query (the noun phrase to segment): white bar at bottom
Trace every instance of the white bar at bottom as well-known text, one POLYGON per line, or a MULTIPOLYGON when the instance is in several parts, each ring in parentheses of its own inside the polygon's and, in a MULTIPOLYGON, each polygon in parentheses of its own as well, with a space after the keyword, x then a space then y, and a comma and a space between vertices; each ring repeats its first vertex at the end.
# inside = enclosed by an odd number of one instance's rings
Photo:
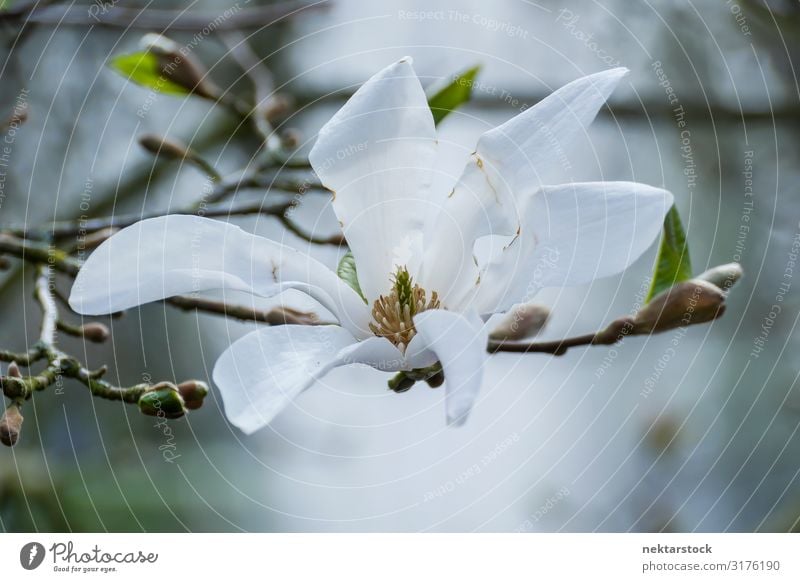
POLYGON ((224 582, 248 579, 291 581, 401 581, 574 580, 717 580, 800 581, 800 537, 787 534, 149 534, 4 534, 0 543, 0 567, 5 580, 97 579, 127 581, 174 579, 183 582, 217 579, 224 582))

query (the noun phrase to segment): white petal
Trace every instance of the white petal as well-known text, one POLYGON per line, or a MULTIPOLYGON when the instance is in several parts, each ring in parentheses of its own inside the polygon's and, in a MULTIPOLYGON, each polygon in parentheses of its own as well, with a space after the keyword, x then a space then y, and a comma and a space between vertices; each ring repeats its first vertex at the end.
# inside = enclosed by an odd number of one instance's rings
POLYGON ((310 295, 339 318, 341 324, 359 337, 363 336, 369 320, 369 309, 361 298, 334 273, 319 262, 296 250, 267 239, 247 233, 235 225, 195 216, 171 215, 143 221, 120 231, 95 250, 80 270, 71 292, 70 305, 77 312, 90 315, 110 313, 176 295, 215 289, 244 291, 268 297, 288 288, 300 289, 310 295))
POLYGON ((395 372, 407 368, 404 355, 391 341, 382 337, 370 337, 341 351, 338 356, 338 365, 361 364, 369 365, 377 370, 387 372, 395 372))
POLYGON ((285 326, 262 328, 243 337, 231 345, 216 362, 213 373, 214 382, 221 392, 227 417, 230 422, 248 434, 266 425, 298 395, 335 364, 340 351, 354 344, 355 338, 342 328, 331 326, 285 326))
POLYGON ((638 183, 624 182, 595 182, 543 187, 529 202, 519 235, 495 262, 483 274, 476 307, 483 312, 504 311, 515 303, 529 301, 541 287, 585 284, 595 279, 616 274, 627 268, 647 250, 660 233, 665 215, 673 203, 673 196, 668 191, 638 183))
POLYGON ((473 258, 475 241, 486 235, 515 235, 518 229, 525 200, 541 183, 549 168, 561 163, 569 147, 584 133, 628 69, 617 68, 584 77, 566 85, 529 109, 500 126, 483 134, 457 185, 441 207, 438 216, 428 224, 425 233, 425 254, 420 280, 426 288, 438 290, 448 308, 463 309, 478 281, 478 268, 473 258))
POLYGON ((426 194, 430 185, 436 150, 434 122, 423 90, 411 66, 411 59, 406 58, 388 67, 369 79, 322 129, 309 157, 312 166, 324 185, 334 192, 333 206, 355 258, 361 287, 368 299, 373 300, 390 288, 390 277, 396 266, 410 264, 413 254, 419 254, 425 213, 432 212, 426 194))
POLYGON ((584 135, 600 109, 628 71, 624 68, 615 68, 580 78, 559 89, 529 109, 500 126, 485 133, 478 142, 477 154, 484 162, 489 179, 496 190, 518 196, 518 192, 531 192, 542 183, 542 175, 552 166, 562 163, 567 150, 580 137, 584 135))
POLYGON ((425 337, 420 334, 416 334, 409 343, 404 354, 408 369, 417 369, 426 368, 436 364, 439 360, 436 354, 431 350, 425 337))
POLYGON ((435 353, 443 368, 446 386, 446 402, 447 422, 452 425, 460 425, 465 422, 480 389, 483 377, 483 365, 488 357, 487 348, 487 332, 482 320, 475 314, 460 314, 443 310, 429 310, 415 316, 414 321, 418 334, 430 352, 435 353))
POLYGON ((473 162, 468 164, 455 188, 441 207, 432 227, 426 231, 423 263, 417 281, 424 288, 438 293, 444 306, 449 309, 459 310, 466 295, 475 288, 478 277, 478 268, 473 256, 475 241, 482 236, 497 230, 501 232, 507 230, 505 214, 506 206, 494 203, 495 195, 482 168, 473 162))
POLYGON ((358 344, 349 332, 336 326, 299 326, 287 325, 263 328, 245 336, 230 346, 217 361, 213 374, 214 381, 221 393, 226 413, 231 423, 249 434, 265 426, 298 395, 333 368, 349 364, 364 363, 385 371, 396 371, 403 355, 386 338, 371 338, 358 344))

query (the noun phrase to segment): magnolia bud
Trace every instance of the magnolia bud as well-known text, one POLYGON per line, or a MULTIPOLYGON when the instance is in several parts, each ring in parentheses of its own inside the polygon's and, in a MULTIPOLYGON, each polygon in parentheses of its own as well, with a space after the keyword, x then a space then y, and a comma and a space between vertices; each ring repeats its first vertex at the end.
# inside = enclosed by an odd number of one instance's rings
POLYGON ((546 324, 549 317, 549 309, 545 306, 529 303, 516 305, 506 315, 501 322, 490 334, 490 339, 496 341, 513 341, 522 340, 536 335, 546 324))
POLYGON ((98 322, 91 322, 81 326, 80 330, 84 338, 95 343, 101 343, 106 341, 110 336, 110 331, 106 325, 98 322))
POLYGON ((202 405, 205 397, 208 395, 209 391, 208 385, 203 382, 196 380, 189 380, 179 383, 177 387, 185 403, 185 407, 190 410, 199 409, 202 405))
POLYGON ((162 75, 174 83, 199 96, 217 101, 221 94, 220 90, 207 76, 207 71, 203 65, 193 57, 187 48, 167 37, 156 33, 148 33, 141 40, 141 46, 158 57, 162 75))
POLYGON ((700 274, 695 278, 707 281, 713 284, 724 291, 726 291, 736 283, 740 279, 743 274, 742 267, 737 263, 730 263, 714 267, 700 274))
POLYGON ((11 267, 11 263, 6 257, 2 256, 0 256, 0 270, 6 270, 10 268, 11 267))
POLYGON ((284 94, 279 93, 271 96, 261 109, 264 116, 270 123, 274 123, 287 115, 291 107, 291 100, 284 94))
POLYGON ((28 119, 28 103, 25 101, 21 101, 14 109, 10 116, 0 124, 0 131, 6 131, 10 129, 15 129, 26 122, 28 119))
POLYGON ((300 146, 302 139, 302 133, 298 130, 293 128, 289 128, 281 132, 280 139, 282 148, 288 150, 293 150, 300 146))
POLYGON ((168 159, 177 160, 181 160, 192 157, 192 154, 187 146, 175 140, 168 139, 166 137, 151 133, 146 133, 139 136, 138 140, 141 146, 153 155, 168 159))
POLYGON ((24 419, 17 404, 11 403, 6 409, 0 421, 0 442, 7 446, 11 447, 15 445, 19 438, 22 425, 24 419))
POLYGON ((184 401, 176 386, 168 382, 162 382, 153 386, 139 398, 138 405, 141 412, 146 415, 152 416, 165 417, 171 419, 179 418, 185 415, 186 409, 184 401))
POLYGON ((7 375, 11 377, 20 378, 22 377, 22 375, 18 365, 16 362, 11 362, 7 368, 7 375))
POLYGON ((725 307, 724 303, 725 297, 720 288, 704 280, 692 279, 680 283, 659 294, 635 315, 633 319, 634 326, 633 333, 640 334, 659 332, 678 327, 708 322, 720 316, 724 311, 725 307))

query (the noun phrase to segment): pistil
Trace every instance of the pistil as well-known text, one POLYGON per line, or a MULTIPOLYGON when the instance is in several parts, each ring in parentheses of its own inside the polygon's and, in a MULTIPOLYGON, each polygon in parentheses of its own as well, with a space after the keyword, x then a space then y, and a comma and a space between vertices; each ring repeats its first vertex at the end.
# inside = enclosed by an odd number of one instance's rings
POLYGON ((375 302, 372 310, 373 322, 369 324, 370 330, 377 336, 387 338, 400 349, 403 353, 416 333, 412 318, 417 314, 430 309, 440 309, 440 302, 436 291, 431 292, 429 300, 425 290, 415 283, 405 267, 399 267, 393 278, 393 287, 388 295, 381 295, 375 302))

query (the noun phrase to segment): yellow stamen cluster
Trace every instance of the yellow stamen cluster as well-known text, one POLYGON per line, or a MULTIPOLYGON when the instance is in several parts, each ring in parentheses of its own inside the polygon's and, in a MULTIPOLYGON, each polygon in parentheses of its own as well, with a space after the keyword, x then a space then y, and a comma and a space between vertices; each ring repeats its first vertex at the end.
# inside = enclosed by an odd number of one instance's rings
POLYGON ((413 316, 427 310, 441 308, 437 292, 432 292, 429 301, 425 290, 415 283, 405 268, 399 268, 394 278, 392 291, 387 295, 381 295, 374 303, 372 310, 374 322, 369 324, 370 330, 377 336, 386 338, 404 352, 409 343, 416 333, 413 322, 413 316))

